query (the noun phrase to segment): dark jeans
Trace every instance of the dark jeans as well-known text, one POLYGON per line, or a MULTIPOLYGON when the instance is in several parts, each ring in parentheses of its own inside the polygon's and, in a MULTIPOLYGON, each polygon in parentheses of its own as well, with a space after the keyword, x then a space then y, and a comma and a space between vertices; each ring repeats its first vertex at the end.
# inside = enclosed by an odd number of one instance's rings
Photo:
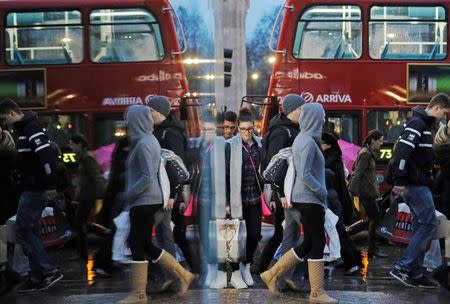
POLYGON ((156 260, 161 254, 162 250, 154 245, 152 241, 152 230, 154 223, 154 215, 161 209, 162 205, 142 205, 140 206, 132 207, 130 211, 130 232, 128 241, 132 255, 133 261, 142 261, 147 260, 148 255, 152 260, 156 260))
POLYGON ((78 233, 79 243, 79 253, 82 258, 87 259, 88 252, 87 235, 87 225, 91 211, 95 203, 95 200, 88 200, 84 201, 80 201, 77 209, 76 218, 76 228, 78 233))
POLYGON ((368 199, 360 198, 365 211, 369 219, 368 238, 368 250, 369 254, 373 254, 377 250, 376 237, 376 230, 378 226, 380 221, 380 217, 381 213, 379 205, 377 201, 372 199, 368 199))
POLYGON ((43 209, 47 206, 47 202, 44 196, 45 191, 24 191, 20 196, 16 220, 16 226, 17 240, 23 247, 26 254, 29 258, 31 271, 37 274, 43 274, 52 272, 57 269, 51 262, 43 245, 40 233, 41 228, 41 224, 40 220, 43 209))
POLYGON ((298 203, 293 203, 293 207, 300 211, 301 215, 300 219, 303 225, 304 235, 304 242, 293 249, 299 258, 322 259, 323 257, 323 252, 325 244, 325 229, 324 231, 325 214, 324 207, 318 204, 298 203))
POLYGON ((277 196, 275 200, 276 205, 276 209, 273 213, 274 233, 271 239, 267 243, 265 247, 262 252, 260 259, 259 269, 262 273, 267 269, 277 249, 281 243, 283 239, 283 230, 282 223, 285 218, 284 214, 284 210, 281 205, 281 202, 277 196))
POLYGON ((245 264, 253 263, 254 255, 256 249, 259 242, 261 238, 261 223, 262 219, 261 210, 261 204, 246 206, 243 207, 243 218, 246 223, 247 236, 246 249, 246 257, 245 264))

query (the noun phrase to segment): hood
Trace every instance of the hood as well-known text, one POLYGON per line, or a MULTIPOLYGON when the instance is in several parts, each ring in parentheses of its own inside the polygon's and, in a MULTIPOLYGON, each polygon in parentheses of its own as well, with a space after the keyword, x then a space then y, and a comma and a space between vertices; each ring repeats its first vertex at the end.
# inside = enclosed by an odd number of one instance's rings
POLYGON ((428 115, 426 111, 422 108, 418 106, 417 106, 412 109, 413 115, 414 116, 418 117, 423 120, 430 126, 436 121, 435 117, 431 116, 428 115))
POLYGON ((153 131, 153 120, 151 116, 150 108, 146 106, 142 105, 133 105, 128 108, 126 113, 125 118, 127 122, 127 134, 130 141, 131 145, 135 145, 139 140, 153 131))
POLYGON ((324 123, 325 112, 322 105, 318 103, 308 103, 303 106, 301 114, 299 120, 300 129, 300 133, 311 135, 315 140, 321 140, 322 130, 324 123))
POLYGON ((270 120, 269 127, 269 131, 271 131, 276 128, 282 126, 297 128, 299 128, 298 124, 292 121, 283 113, 279 113, 270 120))
POLYGON ((175 117, 174 114, 170 113, 165 120, 158 125, 155 126, 155 131, 161 128, 168 128, 166 127, 179 128, 184 134, 184 127, 183 122, 175 117))
POLYGON ((15 123, 14 122, 14 127, 20 129, 21 129, 27 124, 31 121, 36 120, 37 120, 37 115, 35 112, 31 111, 26 111, 28 112, 24 112, 24 114, 23 118, 15 123))

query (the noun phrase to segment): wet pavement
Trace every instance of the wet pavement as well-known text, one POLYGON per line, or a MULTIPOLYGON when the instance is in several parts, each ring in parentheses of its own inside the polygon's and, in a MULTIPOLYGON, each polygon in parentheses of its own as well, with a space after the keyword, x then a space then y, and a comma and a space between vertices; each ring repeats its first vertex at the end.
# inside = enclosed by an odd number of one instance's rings
MULTIPOLYGON (((434 290, 420 290, 405 287, 388 275, 396 258, 400 255, 402 248, 388 245, 381 248, 389 253, 391 257, 383 259, 377 258, 368 260, 367 268, 361 273, 350 277, 344 276, 342 270, 329 267, 326 282, 326 288, 330 295, 338 299, 340 303, 450 303, 450 292, 440 287, 434 290)), ((20 293, 13 291, 0 298, 0 304, 50 304, 113 303, 125 297, 128 287, 128 279, 129 272, 126 268, 114 274, 112 278, 105 279, 95 278, 92 271, 88 271, 92 264, 89 260, 87 265, 76 261, 67 261, 67 257, 74 255, 74 249, 55 249, 50 252, 52 259, 59 264, 64 277, 61 281, 47 291, 43 292, 36 292, 20 293)), ((272 297, 257 275, 253 275, 256 282, 252 288, 241 290, 230 289, 216 290, 203 289, 195 284, 184 297, 178 297, 172 291, 158 294, 153 292, 151 282, 148 287, 149 303, 187 303, 206 303, 210 304, 247 303, 308 303, 309 285, 305 283, 304 292, 292 292, 284 290, 280 297, 272 297)), ((265 240, 270 233, 265 229, 265 240)))

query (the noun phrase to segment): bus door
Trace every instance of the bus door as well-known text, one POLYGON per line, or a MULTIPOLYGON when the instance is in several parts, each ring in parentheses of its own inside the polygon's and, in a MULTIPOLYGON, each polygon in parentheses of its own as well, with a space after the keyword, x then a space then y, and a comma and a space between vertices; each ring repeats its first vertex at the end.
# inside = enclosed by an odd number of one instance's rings
POLYGON ((326 121, 324 127, 324 131, 334 134, 338 138, 343 140, 357 145, 361 145, 362 141, 362 134, 361 130, 362 124, 362 111, 336 111, 330 110, 326 112, 326 121))

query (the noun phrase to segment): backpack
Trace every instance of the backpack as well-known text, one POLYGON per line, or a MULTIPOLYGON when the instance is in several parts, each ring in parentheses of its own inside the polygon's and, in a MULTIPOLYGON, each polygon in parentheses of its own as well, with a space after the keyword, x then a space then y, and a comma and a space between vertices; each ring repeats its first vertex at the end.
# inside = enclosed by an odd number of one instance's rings
MULTIPOLYGON (((262 147, 261 152, 262 150, 261 157, 262 155, 261 162, 261 167, 263 171, 264 171, 269 164, 271 160, 272 159, 268 159, 269 138, 273 131, 270 131, 263 137, 262 142, 262 147)), ((291 147, 295 138, 292 133, 292 132, 289 128, 285 126, 280 126, 285 130, 286 130, 288 137, 288 145, 283 148, 290 147, 291 147)))

